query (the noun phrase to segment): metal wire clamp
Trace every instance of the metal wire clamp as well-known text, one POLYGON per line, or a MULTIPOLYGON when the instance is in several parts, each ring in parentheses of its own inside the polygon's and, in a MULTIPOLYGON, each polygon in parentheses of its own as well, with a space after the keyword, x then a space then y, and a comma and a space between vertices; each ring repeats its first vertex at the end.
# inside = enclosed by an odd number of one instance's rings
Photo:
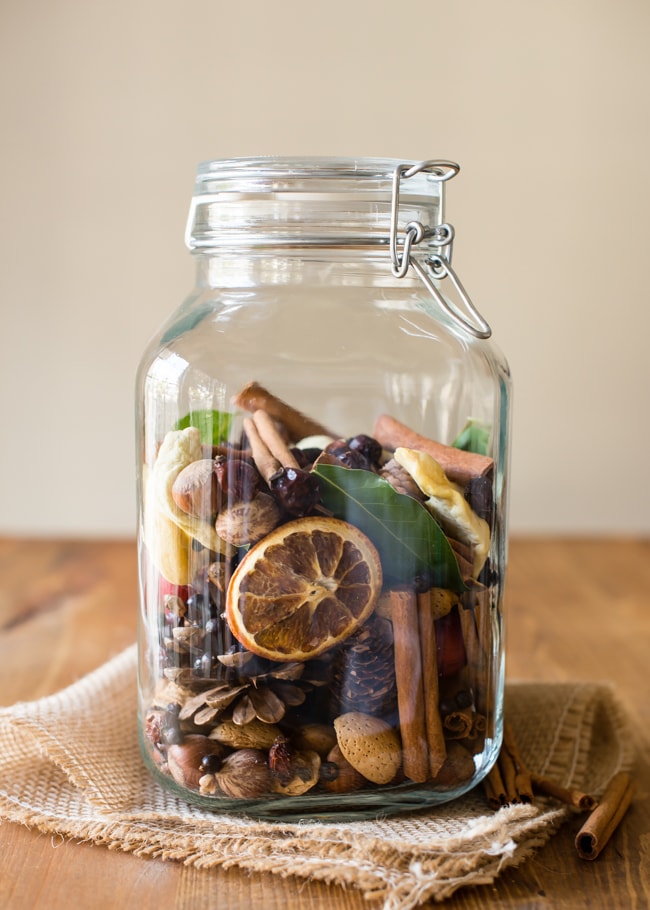
POLYGON ((390 249, 393 276, 404 278, 411 266, 434 299, 443 310, 467 331, 476 337, 487 340, 491 335, 491 328, 476 308, 451 265, 454 231, 453 226, 442 220, 442 206, 444 191, 441 187, 440 223, 427 229, 418 221, 408 222, 400 249, 398 238, 398 221, 401 181, 424 171, 433 180, 442 183, 454 177, 461 168, 453 162, 441 160, 426 160, 413 165, 399 164, 393 173, 390 232, 390 249), (449 278, 468 315, 462 312, 441 293, 434 282, 449 278), (411 249, 425 239, 438 250, 425 259, 426 269, 420 261, 411 255, 411 249))

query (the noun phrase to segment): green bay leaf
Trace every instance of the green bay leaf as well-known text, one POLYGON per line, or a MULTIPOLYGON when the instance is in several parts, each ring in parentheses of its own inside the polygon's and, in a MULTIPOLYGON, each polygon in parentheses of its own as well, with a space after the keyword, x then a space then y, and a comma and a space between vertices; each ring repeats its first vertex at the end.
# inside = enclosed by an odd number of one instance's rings
POLYGON ((323 505, 336 517, 355 525, 369 537, 379 552, 387 582, 401 584, 412 584, 416 577, 426 575, 431 586, 447 588, 459 592, 465 589, 454 553, 444 533, 426 508, 412 497, 397 492, 388 481, 369 471, 322 464, 314 468, 313 473, 318 477, 323 505))
POLYGON ((232 421, 232 415, 227 412, 207 409, 200 409, 192 411, 178 420, 174 426, 174 430, 181 430, 191 426, 198 428, 200 433, 201 441, 204 445, 219 445, 228 439, 232 421))

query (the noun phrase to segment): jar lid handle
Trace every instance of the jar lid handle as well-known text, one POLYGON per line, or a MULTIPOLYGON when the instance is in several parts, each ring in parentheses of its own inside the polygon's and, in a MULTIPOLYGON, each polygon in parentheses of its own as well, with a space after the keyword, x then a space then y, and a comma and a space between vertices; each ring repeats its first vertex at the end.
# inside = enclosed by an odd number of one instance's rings
POLYGON ((426 229, 420 222, 415 221, 407 223, 401 254, 398 245, 398 222, 400 187, 401 181, 423 171, 428 173, 433 180, 443 183, 456 175, 460 169, 459 165, 446 160, 426 160, 413 165, 401 164, 396 167, 393 174, 393 188, 391 204, 390 247, 393 275, 403 279, 411 266, 441 308, 467 331, 476 337, 487 340, 492 334, 490 326, 478 311, 450 264, 454 235, 453 226, 442 221, 434 227, 426 229), (466 315, 448 301, 440 292, 434 282, 446 278, 450 280, 466 311, 466 315), (425 238, 440 251, 427 258, 425 267, 411 255, 411 248, 425 238))

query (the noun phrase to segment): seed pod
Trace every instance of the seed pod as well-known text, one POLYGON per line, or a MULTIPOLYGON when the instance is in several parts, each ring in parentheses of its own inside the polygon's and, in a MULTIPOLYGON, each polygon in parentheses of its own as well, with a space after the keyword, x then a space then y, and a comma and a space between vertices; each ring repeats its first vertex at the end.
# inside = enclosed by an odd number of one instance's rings
POLYGON ((228 756, 215 776, 217 782, 220 789, 225 795, 238 799, 256 799, 269 791, 271 780, 270 774, 265 755, 262 751, 254 749, 241 749, 228 756))

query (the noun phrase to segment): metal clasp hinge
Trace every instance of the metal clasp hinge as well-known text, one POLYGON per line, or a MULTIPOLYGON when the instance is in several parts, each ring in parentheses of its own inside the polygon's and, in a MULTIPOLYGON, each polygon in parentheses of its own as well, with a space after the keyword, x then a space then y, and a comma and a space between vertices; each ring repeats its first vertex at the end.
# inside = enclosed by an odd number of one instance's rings
POLYGON ((432 179, 442 184, 456 175, 460 169, 456 163, 440 160, 427 160, 413 165, 401 164, 396 167, 393 176, 390 231, 390 249, 393 276, 404 278, 411 266, 432 296, 441 308, 467 331, 476 337, 487 340, 491 335, 491 328, 475 307, 451 265, 454 231, 453 226, 442 221, 443 187, 441 191, 440 222, 435 226, 426 228, 418 221, 408 222, 401 248, 398 239, 398 218, 401 181, 423 171, 428 173, 432 179), (448 277, 466 312, 460 310, 442 295, 434 283, 448 277), (437 250, 425 260, 427 268, 411 255, 412 248, 426 238, 437 250))

